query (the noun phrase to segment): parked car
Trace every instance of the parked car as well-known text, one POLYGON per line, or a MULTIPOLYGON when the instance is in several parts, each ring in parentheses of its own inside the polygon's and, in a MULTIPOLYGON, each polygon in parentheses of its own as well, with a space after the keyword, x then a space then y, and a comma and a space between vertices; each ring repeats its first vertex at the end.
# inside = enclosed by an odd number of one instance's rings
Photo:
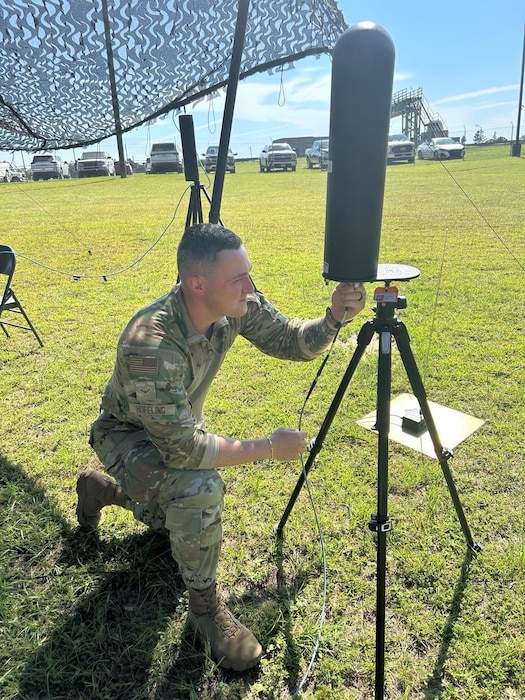
POLYGON ((62 160, 60 156, 50 153, 34 154, 31 166, 32 179, 35 181, 51 179, 53 178, 60 179, 69 178, 70 176, 68 163, 62 160))
POLYGON ((110 155, 105 151, 94 150, 94 151, 84 151, 81 156, 76 162, 77 176, 80 178, 92 176, 115 176, 115 167, 114 162, 110 155))
POLYGON ((320 169, 328 168, 329 139, 321 139, 313 142, 312 147, 305 150, 306 164, 307 168, 313 168, 314 165, 319 165, 320 169))
POLYGON ((432 159, 436 160, 445 159, 457 159, 464 158, 465 154, 465 149, 464 145, 455 141, 449 137, 438 137, 422 143, 418 146, 417 151, 418 159, 432 159))
POLYGON ((10 163, 6 161, 0 161, 0 181, 5 182, 10 182, 12 174, 12 167, 10 163))
POLYGON ((11 182, 26 182, 27 180, 27 176, 25 171, 16 168, 11 170, 11 182))
POLYGON ((164 141, 151 144, 150 161, 151 167, 150 171, 152 174, 159 173, 174 172, 183 173, 183 162, 176 145, 175 141, 164 141))
MULTIPOLYGON (((131 164, 130 161, 126 160, 125 163, 125 170, 127 175, 129 175, 133 174, 133 169, 131 164)), ((120 175, 120 161, 115 159, 114 163, 115 175, 120 175)))
POLYGON ((414 163, 415 157, 415 144, 404 134, 394 134, 388 136, 387 157, 387 164, 388 164, 398 161, 406 161, 409 163, 414 163))
POLYGON ((295 171, 297 166, 297 154, 288 143, 281 142, 279 143, 275 142, 264 147, 259 156, 259 164, 261 172, 269 172, 278 169, 295 171))
MULTIPOLYGON (((217 161, 219 150, 219 146, 209 146, 206 151, 202 156, 204 158, 203 165, 205 172, 208 173, 216 170, 217 161)), ((235 173, 236 169, 235 162, 235 155, 231 149, 228 149, 225 172, 235 173)))

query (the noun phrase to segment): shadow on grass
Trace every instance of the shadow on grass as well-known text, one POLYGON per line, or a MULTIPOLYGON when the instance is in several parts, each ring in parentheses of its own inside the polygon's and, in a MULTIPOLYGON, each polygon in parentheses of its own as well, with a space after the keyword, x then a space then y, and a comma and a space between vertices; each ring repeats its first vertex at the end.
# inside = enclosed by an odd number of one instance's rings
MULTIPOLYGON (((31 334, 31 339, 27 341, 27 344, 32 343, 28 348, 21 349, 12 342, 13 338, 12 333, 10 339, 0 334, 0 339, 6 341, 7 345, 2 348, 2 360, 1 365, 7 365, 11 362, 29 358, 43 353, 43 349, 39 345, 31 331, 29 331, 31 334), (9 346, 9 342, 14 344, 9 346)), ((18 332, 22 333, 25 331, 21 330, 18 332)))
POLYGON ((0 593, 5 601, 0 610, 5 620, 2 664, 8 671, 0 681, 0 695, 18 700, 52 699, 115 700, 184 700, 216 697, 215 688, 231 680, 238 693, 219 697, 239 697, 259 675, 258 669, 241 677, 217 669, 186 624, 186 603, 182 596, 184 585, 171 555, 168 538, 149 532, 104 541, 97 533, 72 528, 38 485, 15 466, 0 455, 0 548, 5 575, 0 578, 0 593))
MULTIPOLYGON (((284 534, 276 534, 275 547, 275 557, 277 568, 277 591, 280 608, 282 612, 282 624, 280 629, 284 635, 286 643, 287 655, 286 663, 288 674, 288 688, 292 694, 297 689, 300 682, 301 666, 301 653, 296 644, 292 630, 292 617, 290 611, 290 594, 283 568, 284 554, 284 534)), ((295 590, 299 590, 308 576, 307 571, 303 571, 304 577, 300 571, 296 571, 294 581, 295 590)))
POLYGON ((443 685, 443 676, 455 625, 458 619, 464 594, 468 581, 468 576, 470 565, 475 555, 472 550, 468 548, 462 565, 459 578, 454 589, 454 593, 448 617, 443 628, 442 637, 438 655, 431 675, 427 680, 423 700, 433 700, 439 697, 445 689, 443 685))
MULTIPOLYGON (((153 657, 160 638, 175 612, 183 590, 166 547, 149 534, 135 535, 119 543, 120 552, 113 546, 106 547, 95 535, 88 535, 89 542, 80 541, 84 532, 72 532, 65 543, 68 548, 79 550, 86 570, 86 581, 81 583, 78 572, 63 571, 69 579, 69 593, 75 595, 75 588, 80 592, 71 602, 71 607, 58 616, 44 643, 33 652, 22 673, 19 685, 19 698, 34 698, 45 689, 46 696, 53 699, 73 697, 92 698, 145 698, 151 681, 153 657), (119 566, 115 571, 90 570, 89 563, 98 561, 101 553, 109 566, 119 566), (90 549, 94 557, 90 561, 90 549)), ((60 560, 59 568, 75 566, 68 555, 60 560)), ((63 600, 68 591, 63 590, 58 598, 63 600)))

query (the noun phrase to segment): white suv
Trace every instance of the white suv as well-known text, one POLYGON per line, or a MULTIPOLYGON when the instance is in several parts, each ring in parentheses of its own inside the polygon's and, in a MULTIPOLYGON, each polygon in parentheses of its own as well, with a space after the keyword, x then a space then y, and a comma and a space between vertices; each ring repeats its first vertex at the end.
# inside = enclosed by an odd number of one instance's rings
POLYGON ((36 154, 33 158, 31 165, 32 178, 34 181, 51 179, 53 178, 60 179, 69 178, 70 176, 68 163, 64 161, 58 156, 48 153, 36 154))
POLYGON ((171 172, 183 173, 183 162, 176 145, 174 141, 164 141, 158 142, 152 144, 150 155, 150 174, 171 172))
POLYGON ((77 174, 78 178, 93 176, 115 176, 115 167, 113 158, 105 151, 85 151, 76 162, 77 174))

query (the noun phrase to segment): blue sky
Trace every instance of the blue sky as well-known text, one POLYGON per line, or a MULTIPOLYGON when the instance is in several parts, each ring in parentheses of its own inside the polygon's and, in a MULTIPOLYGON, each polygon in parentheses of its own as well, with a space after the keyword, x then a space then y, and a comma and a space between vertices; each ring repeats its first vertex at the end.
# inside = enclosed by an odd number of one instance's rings
MULTIPOLYGON (((469 142, 480 125, 488 139, 496 133, 509 139, 516 136, 525 16, 525 3, 521 0, 443 0, 439 3, 425 3, 420 0, 342 0, 337 3, 349 25, 368 19, 382 25, 392 36, 396 49, 394 91, 420 87, 432 110, 440 114, 451 135, 460 137, 465 133, 469 142)), ((239 83, 230 146, 241 156, 257 156, 262 146, 272 138, 308 135, 327 135, 329 122, 331 65, 328 57, 298 60, 294 69, 284 73, 284 92, 280 94, 280 74, 254 76, 239 83)), ((223 98, 216 97, 211 101, 204 101, 189 111, 194 118, 197 145, 199 152, 219 140, 222 116, 223 98)), ((175 120, 168 118, 164 124, 160 123, 149 129, 152 140, 170 134, 178 138, 175 120)), ((125 138, 128 152, 139 158, 144 156, 143 140, 136 131, 125 138)), ((525 115, 522 115, 521 134, 525 133, 525 115)), ((392 120, 391 131, 396 131, 396 121, 392 120)))
MULTIPOLYGON (((425 3, 420 0, 339 0, 338 5, 349 25, 368 19, 382 25, 392 36, 396 50, 394 90, 422 88, 424 96, 434 112, 439 114, 452 136, 466 136, 469 143, 480 126, 488 139, 495 134, 511 139, 516 137, 525 17, 525 3, 521 0, 443 0, 439 3, 425 3)), ((281 73, 256 75, 239 82, 230 145, 242 157, 257 156, 262 146, 272 138, 328 135, 331 69, 330 58, 324 57, 299 60, 293 69, 283 73, 283 84, 281 88, 281 73)), ((217 144, 220 138, 224 94, 187 108, 193 116, 198 151, 203 152, 207 146, 217 144)), ((127 155, 141 162, 147 157, 151 141, 173 136, 180 145, 177 116, 170 116, 149 127, 135 130, 123 136, 127 155)), ((112 155, 117 156, 116 139, 109 139, 103 144, 112 155)), ((522 114, 520 133, 525 134, 525 114, 522 114)), ((400 123, 392 120, 391 132, 397 131, 400 123)), ((62 156, 68 159, 72 155, 64 152, 62 156)))

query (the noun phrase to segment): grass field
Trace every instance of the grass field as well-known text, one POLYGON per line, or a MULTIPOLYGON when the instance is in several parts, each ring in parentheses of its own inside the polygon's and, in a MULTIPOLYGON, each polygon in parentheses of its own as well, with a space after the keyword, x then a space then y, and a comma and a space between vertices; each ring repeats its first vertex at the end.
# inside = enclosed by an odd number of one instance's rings
MULTIPOLYGON (((91 457, 86 437, 113 364, 117 336, 133 312, 169 289, 176 279, 175 251, 184 226, 190 196, 183 175, 137 176, 122 179, 92 179, 0 185, 3 239, 19 253, 14 288, 46 344, 40 349, 31 333, 14 330, 10 339, 0 336, 0 697, 4 700, 107 700, 286 699, 301 685, 302 697, 323 700, 368 700, 374 696, 376 546, 367 522, 376 510, 377 459, 375 435, 355 422, 376 407, 377 348, 374 340, 359 365, 309 477, 317 519, 305 490, 295 505, 280 545, 272 534, 299 476, 301 464, 267 462, 222 470, 228 488, 223 555, 219 575, 225 598, 266 647, 260 667, 240 676, 220 670, 193 639, 186 625, 186 595, 166 540, 149 533, 126 512, 109 508, 97 535, 78 530, 74 514, 76 474, 91 457), (318 524, 321 528, 327 574, 326 604, 323 608, 323 560, 318 524), (324 620, 318 654, 305 680, 323 614, 324 620)), ((438 461, 391 441, 389 465, 389 513, 394 522, 387 549, 386 695, 387 699, 514 700, 525 698, 525 454, 523 446, 525 411, 524 292, 524 159, 509 157, 508 147, 471 147, 465 160, 446 164, 427 161, 387 168, 380 261, 416 266, 422 275, 399 286, 408 306, 401 311, 430 401, 482 419, 483 426, 456 448, 450 464, 470 528, 484 550, 470 557, 438 461)), ((286 314, 312 318, 323 313, 333 288, 322 277, 326 174, 300 165, 296 173, 259 173, 255 163, 239 163, 236 175, 226 175, 221 214, 225 224, 240 234, 252 259, 254 281, 286 314)), ((320 361, 295 364, 264 357, 241 338, 223 366, 207 405, 208 426, 215 432, 243 437, 263 437, 282 424, 293 428, 320 361)), ((359 327, 370 317, 374 284, 368 284, 367 311, 342 331, 305 410, 302 427, 315 437, 352 355, 359 327)), ((392 396, 412 390, 394 346, 392 396)))

